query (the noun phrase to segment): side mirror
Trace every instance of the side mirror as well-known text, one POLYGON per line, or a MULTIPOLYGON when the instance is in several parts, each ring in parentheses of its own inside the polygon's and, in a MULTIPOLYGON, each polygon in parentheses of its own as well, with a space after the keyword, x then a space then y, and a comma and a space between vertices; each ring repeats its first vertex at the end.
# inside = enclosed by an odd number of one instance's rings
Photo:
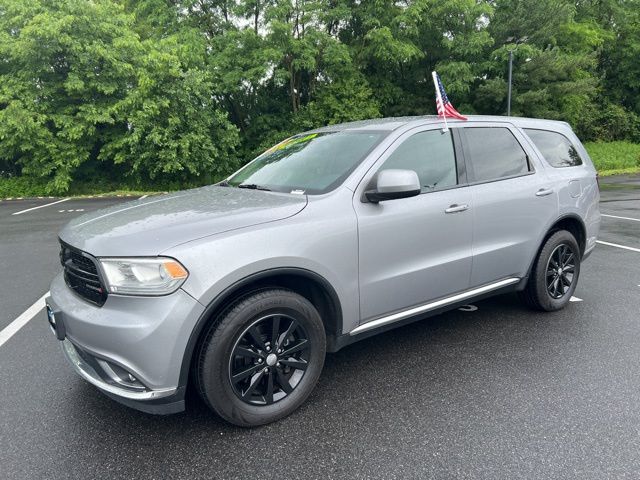
POLYGON ((421 188, 419 178, 416 172, 412 170, 390 169, 378 171, 374 183, 374 189, 365 192, 365 196, 367 200, 373 203, 377 203, 381 201, 412 197, 420 194, 421 188))

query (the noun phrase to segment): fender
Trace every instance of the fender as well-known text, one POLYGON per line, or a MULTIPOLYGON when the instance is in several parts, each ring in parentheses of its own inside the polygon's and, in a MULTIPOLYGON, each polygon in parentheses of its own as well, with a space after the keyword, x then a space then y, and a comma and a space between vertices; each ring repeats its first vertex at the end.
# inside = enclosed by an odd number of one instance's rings
POLYGON ((338 295, 332 285, 322 276, 310 270, 296 267, 280 267, 265 270, 252 274, 238 281, 225 289, 215 297, 213 301, 208 304, 196 323, 190 335, 183 357, 179 379, 179 386, 184 387, 187 385, 193 354, 199 339, 212 314, 229 300, 241 289, 246 286, 261 280, 278 275, 296 275, 306 277, 319 283, 325 290, 331 298, 332 302, 335 307, 337 319, 337 331, 329 333, 329 336, 338 336, 342 334, 342 310, 338 295))

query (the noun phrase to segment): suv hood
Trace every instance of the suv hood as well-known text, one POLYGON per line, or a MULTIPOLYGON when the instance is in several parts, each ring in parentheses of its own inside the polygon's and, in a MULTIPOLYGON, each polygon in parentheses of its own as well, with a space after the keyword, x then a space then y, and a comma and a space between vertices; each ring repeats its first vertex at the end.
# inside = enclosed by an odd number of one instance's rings
POLYGON ((138 200, 115 206, 78 217, 65 226, 60 235, 60 240, 96 256, 155 256, 176 245, 200 238, 236 229, 283 219, 295 215, 307 205, 307 196, 216 186, 208 186, 201 188, 138 200))

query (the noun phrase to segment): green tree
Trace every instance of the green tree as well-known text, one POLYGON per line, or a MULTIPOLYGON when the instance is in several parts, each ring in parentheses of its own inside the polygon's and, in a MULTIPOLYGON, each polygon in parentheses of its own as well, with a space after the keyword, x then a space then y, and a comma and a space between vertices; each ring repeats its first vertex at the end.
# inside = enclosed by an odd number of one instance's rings
POLYGON ((477 59, 493 42, 486 29, 492 10, 490 3, 471 0, 417 0, 410 2, 399 2, 392 0, 379 0, 371 2, 350 1, 352 16, 340 37, 351 47, 354 58, 371 85, 385 115, 405 115, 435 113, 433 87, 431 81, 431 71, 437 68, 452 95, 463 101, 468 98, 476 78, 481 72, 477 59))
POLYGON ((28 2, 5 0, 0 15, 0 53, 5 60, 0 69, 0 156, 18 166, 23 174, 49 178, 51 192, 64 192, 79 170, 99 163, 120 164, 121 168, 108 167, 102 170, 128 174, 138 179, 167 174, 184 181, 206 174, 219 176, 232 170, 236 164, 232 152, 237 140, 237 132, 227 119, 226 112, 217 108, 213 80, 205 67, 205 47, 200 35, 191 30, 142 41, 134 29, 135 17, 125 11, 122 5, 106 0, 43 0, 28 2))
POLYGON ((189 61, 203 60, 204 47, 195 41, 184 46, 175 36, 160 40, 153 39, 144 42, 145 53, 137 66, 135 84, 128 93, 127 97, 114 106, 117 117, 123 120, 120 124, 122 131, 103 147, 98 158, 104 161, 112 161, 118 165, 125 165, 127 171, 140 178, 147 176, 186 181, 203 175, 210 181, 228 174, 239 166, 233 152, 238 140, 237 129, 229 122, 226 112, 218 108, 215 97, 216 93, 212 76, 204 67, 190 66, 189 61), (195 47, 196 51, 183 51, 195 47))
POLYGON ((0 69, 0 157, 14 161, 25 174, 35 176, 51 176, 51 191, 64 191, 68 186, 76 169, 91 158, 109 136, 116 122, 113 106, 127 96, 129 86, 135 82, 136 72, 130 61, 141 53, 141 45, 131 29, 132 18, 124 13, 121 7, 109 1, 36 1, 4 0, 0 16, 0 55, 4 60, 0 69))
POLYGON ((0 172, 45 179, 51 192, 63 192, 74 180, 98 176, 137 182, 171 182, 189 185, 218 179, 275 142, 298 131, 333 123, 374 117, 435 113, 431 70, 438 70, 455 105, 464 113, 505 114, 507 97, 507 67, 509 51, 514 49, 513 114, 567 120, 584 139, 640 139, 640 0, 418 0, 30 0, 0 0, 0 172))

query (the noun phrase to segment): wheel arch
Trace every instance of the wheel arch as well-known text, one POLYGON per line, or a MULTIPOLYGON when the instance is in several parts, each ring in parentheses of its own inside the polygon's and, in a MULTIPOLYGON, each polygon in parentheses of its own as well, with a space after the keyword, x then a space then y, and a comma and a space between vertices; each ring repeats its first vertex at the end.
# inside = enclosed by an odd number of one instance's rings
POLYGON ((567 230, 575 237, 580 249, 580 255, 583 256, 586 248, 586 227, 582 219, 576 214, 567 214, 558 218, 547 230, 539 243, 534 256, 531 261, 525 278, 518 286, 518 290, 523 289, 530 275, 534 265, 542 249, 548 238, 556 232, 562 230, 567 230))
POLYGON ((200 316, 190 335, 183 357, 180 373, 179 386, 186 386, 189 380, 189 376, 194 356, 197 352, 206 328, 217 320, 219 314, 231 303, 242 297, 264 288, 273 287, 287 288, 301 295, 311 302, 319 312, 323 322, 328 342, 342 334, 342 307, 338 296, 332 285, 322 276, 313 271, 295 267, 284 267, 261 271, 248 276, 228 287, 211 301, 200 316))
POLYGON ((549 236, 560 230, 567 230, 575 237, 580 249, 580 255, 583 256, 586 248, 586 240, 587 236, 585 223, 583 221, 577 214, 568 214, 559 218, 548 230, 539 248, 542 248, 542 246, 549 236))

